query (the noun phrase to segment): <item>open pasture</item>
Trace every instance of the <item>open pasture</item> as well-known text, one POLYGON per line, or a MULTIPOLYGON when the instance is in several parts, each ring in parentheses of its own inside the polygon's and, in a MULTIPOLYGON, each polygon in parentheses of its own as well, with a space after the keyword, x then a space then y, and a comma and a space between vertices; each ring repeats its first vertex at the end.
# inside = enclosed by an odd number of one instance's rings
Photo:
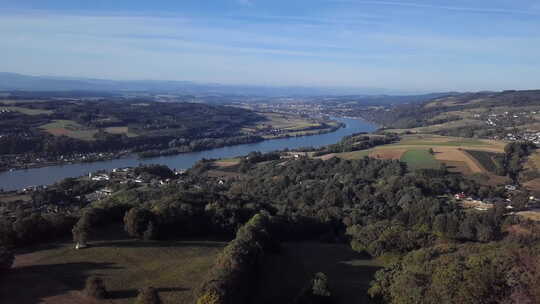
POLYGON ((426 149, 412 149, 404 153, 400 160, 408 165, 409 169, 415 170, 418 169, 436 169, 440 167, 440 164, 430 152, 426 149))
POLYGON ((56 120, 48 124, 41 126, 40 128, 53 135, 58 136, 62 136, 62 135, 77 139, 86 140, 94 140, 94 135, 99 131, 96 129, 88 129, 82 126, 76 122, 71 120, 56 120))
POLYGON ((83 250, 74 250, 72 243, 59 244, 46 247, 30 253, 17 255, 13 271, 3 276, 0 286, 0 298, 7 303, 29 304, 34 303, 56 304, 61 303, 95 303, 80 294, 87 276, 97 275, 103 278, 109 294, 108 298, 100 303, 126 304, 134 301, 139 288, 151 286, 157 289, 164 303, 193 303, 192 293, 198 286, 214 262, 215 258, 226 244, 222 242, 202 241, 163 241, 159 242, 123 239, 93 242, 91 247, 83 250))

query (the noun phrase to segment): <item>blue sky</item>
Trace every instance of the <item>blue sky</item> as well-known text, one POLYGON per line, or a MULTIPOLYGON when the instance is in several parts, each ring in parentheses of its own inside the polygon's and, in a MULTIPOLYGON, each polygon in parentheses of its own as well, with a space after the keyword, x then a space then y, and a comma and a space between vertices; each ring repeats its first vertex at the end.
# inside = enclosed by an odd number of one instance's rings
POLYGON ((24 0, 10 1, 0 0, 0 46, 3 55, 0 59, 0 71, 15 72, 22 74, 127 79, 184 80, 230 84, 284 85, 349 87, 373 87, 415 92, 450 90, 490 90, 540 88, 540 1, 522 0, 387 1, 323 0, 205 0, 169 0, 153 1, 121 0, 24 0))

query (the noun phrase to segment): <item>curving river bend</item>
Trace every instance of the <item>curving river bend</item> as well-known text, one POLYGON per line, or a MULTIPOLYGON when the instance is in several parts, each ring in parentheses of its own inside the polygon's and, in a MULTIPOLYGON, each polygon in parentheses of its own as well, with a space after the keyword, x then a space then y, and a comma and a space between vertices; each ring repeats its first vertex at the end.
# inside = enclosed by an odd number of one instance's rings
POLYGON ((375 125, 361 120, 344 118, 336 118, 346 124, 345 127, 331 133, 309 136, 288 138, 262 141, 258 143, 238 145, 197 152, 187 153, 176 155, 144 159, 140 159, 135 155, 124 158, 90 163, 79 163, 13 171, 0 173, 0 189, 9 190, 15 190, 30 186, 43 185, 48 185, 68 177, 76 177, 100 170, 111 170, 115 168, 135 166, 142 164, 162 164, 171 168, 182 169, 189 168, 198 161, 204 158, 208 159, 217 158, 228 158, 247 154, 252 151, 269 152, 287 148, 291 149, 310 146, 317 147, 336 143, 345 136, 360 132, 371 132, 377 129, 375 125))

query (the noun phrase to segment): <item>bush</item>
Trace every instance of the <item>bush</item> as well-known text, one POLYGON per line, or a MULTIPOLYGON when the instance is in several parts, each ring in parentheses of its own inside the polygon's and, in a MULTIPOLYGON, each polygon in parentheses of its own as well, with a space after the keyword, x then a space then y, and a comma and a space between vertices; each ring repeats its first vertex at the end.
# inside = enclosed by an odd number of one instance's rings
POLYGON ((127 233, 132 237, 142 239, 146 231, 150 229, 150 233, 154 233, 154 229, 153 224, 149 227, 152 220, 154 218, 154 214, 148 210, 139 208, 132 208, 125 214, 124 219, 124 228, 127 233))
POLYGON ((107 293, 104 282, 100 277, 98 277, 93 276, 88 278, 86 282, 84 291, 83 292, 86 296, 97 299, 102 299, 106 298, 107 293))
POLYGON ((328 280, 327 276, 323 273, 317 273, 307 286, 295 300, 295 304, 316 304, 331 303, 331 294, 329 290, 328 284, 328 280))

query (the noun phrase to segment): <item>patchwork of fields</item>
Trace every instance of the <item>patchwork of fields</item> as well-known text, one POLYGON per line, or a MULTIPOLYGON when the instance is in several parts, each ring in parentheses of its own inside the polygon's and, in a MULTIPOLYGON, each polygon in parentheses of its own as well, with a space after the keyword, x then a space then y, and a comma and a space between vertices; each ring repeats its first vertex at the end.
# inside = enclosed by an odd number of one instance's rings
MULTIPOLYGON (((66 136, 77 139, 84 140, 88 141, 95 140, 95 135, 100 131, 95 128, 87 128, 81 125, 74 121, 70 120, 55 120, 52 122, 47 124, 40 127, 40 128, 53 135, 58 136, 66 136)), ((124 126, 125 127, 112 127, 104 128, 103 131, 110 134, 125 134, 130 137, 136 137, 137 135, 131 132, 129 132, 128 127, 124 126)))
POLYGON ((472 139, 431 135, 405 135, 400 142, 394 144, 379 146, 371 149, 351 152, 333 154, 324 156, 324 158, 334 157, 339 157, 345 159, 359 159, 367 156, 380 159, 398 159, 408 164, 410 169, 439 168, 441 164, 445 164, 451 171, 458 172, 468 175, 479 173, 485 174, 499 181, 501 180, 494 174, 497 168, 496 157, 504 153, 504 149, 505 143, 501 141, 472 139))
MULTIPOLYGON (((263 136, 264 138, 269 139, 280 137, 280 135, 285 134, 291 136, 301 136, 313 134, 322 130, 323 124, 315 120, 301 117, 297 115, 278 113, 257 113, 267 118, 250 127, 246 127, 241 130, 247 133, 255 133, 264 130, 280 129, 284 133, 282 134, 272 134, 272 132, 263 136)), ((328 125, 334 127, 338 124, 334 122, 328 122, 328 125)))

